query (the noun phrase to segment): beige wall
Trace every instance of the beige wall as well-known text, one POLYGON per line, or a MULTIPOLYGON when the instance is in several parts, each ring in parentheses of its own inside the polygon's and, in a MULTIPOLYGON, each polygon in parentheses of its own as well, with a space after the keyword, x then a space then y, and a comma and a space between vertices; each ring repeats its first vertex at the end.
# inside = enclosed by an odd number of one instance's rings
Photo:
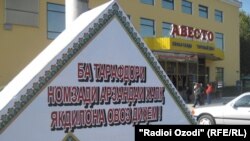
POLYGON ((32 61, 32 59, 40 53, 51 41, 47 39, 47 1, 51 2, 60 3, 65 3, 61 0, 39 0, 39 11, 38 20, 39 22, 37 27, 31 26, 26 26, 14 24, 10 25, 11 29, 6 30, 4 27, 5 21, 5 0, 0 0, 0 40, 1 38, 0 47, 0 87, 5 85, 19 73, 28 63, 32 61))
MULTIPOLYGON (((161 36, 161 26, 162 22, 169 22, 181 25, 185 25, 208 30, 215 32, 219 32, 224 34, 225 54, 225 59, 221 61, 207 61, 211 71, 210 74, 210 80, 214 82, 215 78, 216 67, 224 67, 224 79, 226 85, 235 85, 235 81, 239 79, 239 73, 236 72, 240 70, 239 63, 239 27, 238 8, 234 6, 225 3, 220 0, 211 0, 207 1, 197 0, 190 0, 193 4, 193 15, 189 15, 181 13, 181 0, 175 0, 175 10, 168 10, 161 7, 161 0, 155 0, 155 5, 153 6, 142 4, 141 5, 140 0, 117 0, 127 14, 131 16, 131 20, 138 32, 140 28, 140 17, 154 19, 156 23, 156 35, 157 37, 161 36), (209 9, 209 18, 205 19, 198 16, 198 4, 206 5, 209 9), (224 12, 224 23, 219 23, 215 22, 214 17, 214 9, 218 9, 224 12)), ((0 0, 0 40, 1 38, 0 47, 0 87, 6 85, 18 73, 37 55, 52 41, 47 39, 47 11, 46 2, 52 2, 64 4, 64 0, 39 0, 38 25, 37 27, 32 26, 10 25, 11 29, 4 29, 5 19, 5 0, 0 0)), ((92 8, 108 1, 109 0, 89 0, 89 7, 92 8)))
MULTIPOLYGON (((216 67, 220 67, 224 68, 224 77, 225 85, 230 86, 235 85, 236 80, 240 79, 240 72, 239 43, 239 9, 235 6, 226 3, 220 0, 211 0, 207 1, 201 0, 188 0, 193 3, 193 14, 189 15, 182 13, 181 8, 181 0, 175 0, 175 10, 169 10, 162 8, 161 4, 161 0, 155 0, 155 5, 153 6, 140 3, 140 0, 131 0, 129 4, 126 0, 118 0, 119 3, 123 8, 126 13, 131 16, 131 20, 135 27, 139 32, 140 28, 140 18, 142 17, 151 19, 155 20, 156 32, 156 37, 161 36, 162 30, 162 22, 167 22, 174 23, 180 25, 185 25, 212 31, 213 33, 218 32, 224 34, 224 54, 225 58, 221 61, 207 61, 207 64, 210 68, 210 81, 215 81, 216 77, 216 67), (209 11, 209 15, 208 19, 203 18, 199 17, 199 4, 202 5, 207 6, 209 11), (223 11, 224 20, 223 23, 219 23, 214 20, 214 10, 217 9, 223 11), (133 2, 133 4, 130 3, 133 2)), ((90 1, 90 7, 93 7, 108 0, 102 0, 100 1, 90 1)))

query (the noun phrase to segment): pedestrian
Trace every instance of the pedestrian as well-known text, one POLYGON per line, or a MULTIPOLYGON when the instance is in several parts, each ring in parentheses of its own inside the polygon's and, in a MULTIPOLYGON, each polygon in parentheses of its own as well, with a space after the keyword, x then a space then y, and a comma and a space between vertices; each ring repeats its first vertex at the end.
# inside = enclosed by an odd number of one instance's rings
POLYGON ((206 94, 205 89, 205 87, 204 89, 203 83, 199 83, 200 87, 200 105, 204 105, 205 103, 204 101, 205 97, 205 92, 206 94))
POLYGON ((213 88, 211 83, 208 83, 207 86, 206 90, 207 104, 211 104, 211 95, 213 92, 213 88))
POLYGON ((193 106, 195 108, 197 104, 201 105, 201 88, 199 83, 196 83, 194 86, 194 91, 193 89, 194 93, 194 96, 195 98, 193 106))

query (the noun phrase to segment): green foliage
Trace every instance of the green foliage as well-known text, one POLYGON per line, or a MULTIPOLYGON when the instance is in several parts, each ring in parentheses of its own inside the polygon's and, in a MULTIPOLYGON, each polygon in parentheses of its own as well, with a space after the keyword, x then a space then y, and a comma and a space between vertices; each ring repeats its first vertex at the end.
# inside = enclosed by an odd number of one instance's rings
POLYGON ((242 76, 246 75, 250 75, 250 43, 250 16, 248 15, 243 11, 241 11, 239 16, 240 18, 240 64, 241 74, 242 76))
POLYGON ((240 14, 240 37, 242 40, 246 40, 246 41, 250 39, 250 16, 248 15, 243 11, 241 11, 240 14))

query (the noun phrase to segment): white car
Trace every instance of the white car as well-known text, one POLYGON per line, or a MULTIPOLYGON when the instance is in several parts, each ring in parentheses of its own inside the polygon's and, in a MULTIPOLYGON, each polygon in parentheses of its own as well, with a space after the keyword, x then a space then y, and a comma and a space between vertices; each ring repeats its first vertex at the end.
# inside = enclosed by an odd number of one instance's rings
POLYGON ((196 118, 197 122, 197 124, 207 125, 220 124, 245 124, 250 124, 250 92, 246 92, 238 96, 232 100, 225 104, 209 106, 204 106, 196 108, 193 108, 192 111, 193 116, 196 118))

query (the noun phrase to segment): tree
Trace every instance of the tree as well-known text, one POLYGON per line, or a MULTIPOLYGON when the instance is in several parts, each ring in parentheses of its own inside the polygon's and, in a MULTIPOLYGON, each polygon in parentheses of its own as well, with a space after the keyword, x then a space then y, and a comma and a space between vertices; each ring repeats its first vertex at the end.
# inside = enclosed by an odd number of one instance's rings
POLYGON ((240 12, 240 16, 239 14, 240 20, 240 65, 241 75, 245 76, 246 75, 250 75, 250 42, 250 16, 245 13, 247 12, 241 11, 240 12))

